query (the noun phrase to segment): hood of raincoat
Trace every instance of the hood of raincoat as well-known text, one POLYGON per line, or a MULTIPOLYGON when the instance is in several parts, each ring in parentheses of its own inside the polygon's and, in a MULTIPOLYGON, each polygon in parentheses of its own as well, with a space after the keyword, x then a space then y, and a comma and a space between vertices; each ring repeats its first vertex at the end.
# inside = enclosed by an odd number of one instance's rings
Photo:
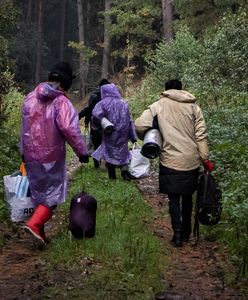
POLYGON ((164 91, 161 95, 161 97, 166 97, 172 100, 179 101, 177 102, 192 103, 196 101, 196 100, 195 96, 188 92, 183 90, 179 90, 171 89, 170 90, 164 91))
POLYGON ((114 128, 112 133, 110 134, 103 133, 102 144, 98 148, 92 155, 95 159, 100 161, 102 159, 109 163, 119 166, 124 165, 128 163, 131 157, 130 153, 128 149, 128 139, 135 140, 137 139, 135 132, 133 123, 130 115, 128 103, 122 98, 120 93, 117 87, 113 84, 108 84, 101 87, 102 100, 97 103, 93 110, 92 114, 94 118, 100 121, 105 117, 113 124, 114 128))
POLYGON ((108 97, 113 98, 121 99, 122 98, 120 93, 116 85, 111 83, 112 84, 107 84, 102 86, 101 89, 101 99, 108 98, 108 97))
POLYGON ((36 97, 41 101, 47 102, 48 101, 53 100, 59 96, 64 95, 64 92, 60 90, 57 90, 53 84, 51 83, 43 83, 39 84, 35 91, 36 93, 36 97))

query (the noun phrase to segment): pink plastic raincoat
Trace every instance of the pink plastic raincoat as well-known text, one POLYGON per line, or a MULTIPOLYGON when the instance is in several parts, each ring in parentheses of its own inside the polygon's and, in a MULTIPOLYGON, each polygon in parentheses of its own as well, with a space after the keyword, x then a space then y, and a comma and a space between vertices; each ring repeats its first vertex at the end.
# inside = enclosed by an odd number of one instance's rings
POLYGON ((77 156, 85 155, 87 152, 80 130, 78 122, 78 115, 72 104, 62 91, 54 89, 49 83, 41 83, 32 92, 27 95, 22 108, 22 123, 20 144, 21 152, 24 156, 26 164, 27 174, 29 178, 32 199, 35 205, 42 204, 49 207, 64 202, 66 197, 66 165, 65 161, 66 153, 65 142, 67 141, 73 149, 77 156))

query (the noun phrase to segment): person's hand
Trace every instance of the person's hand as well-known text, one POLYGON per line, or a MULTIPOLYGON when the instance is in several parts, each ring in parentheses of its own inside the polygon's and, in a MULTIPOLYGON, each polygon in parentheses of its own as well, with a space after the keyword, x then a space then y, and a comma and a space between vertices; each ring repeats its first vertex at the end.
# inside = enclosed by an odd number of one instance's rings
POLYGON ((204 160, 203 163, 204 167, 207 171, 212 172, 214 167, 214 165, 211 161, 207 159, 208 160, 204 160))
POLYGON ((88 163, 89 161, 89 156, 87 155, 83 155, 79 157, 79 159, 80 163, 88 163))

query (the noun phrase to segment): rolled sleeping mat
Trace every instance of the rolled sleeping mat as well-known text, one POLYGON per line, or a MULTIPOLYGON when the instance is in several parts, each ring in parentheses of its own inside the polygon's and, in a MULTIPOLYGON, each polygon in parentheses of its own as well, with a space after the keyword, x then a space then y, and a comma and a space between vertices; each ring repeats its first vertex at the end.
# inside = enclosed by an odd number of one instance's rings
POLYGON ((107 118, 103 117, 101 121, 101 126, 104 132, 104 133, 109 134, 111 134, 114 128, 114 127, 113 123, 108 120, 107 118))
POLYGON ((147 131, 144 137, 143 145, 141 149, 141 154, 147 158, 152 159, 156 158, 160 155, 162 144, 162 138, 160 133, 159 130, 155 129, 149 129, 151 130, 147 131))

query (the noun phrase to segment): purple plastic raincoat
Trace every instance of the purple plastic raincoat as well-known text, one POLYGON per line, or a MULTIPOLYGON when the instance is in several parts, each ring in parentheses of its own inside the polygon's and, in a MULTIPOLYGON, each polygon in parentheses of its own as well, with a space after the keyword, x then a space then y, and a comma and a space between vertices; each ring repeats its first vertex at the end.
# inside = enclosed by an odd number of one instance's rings
POLYGON ((137 139, 133 123, 130 116, 129 107, 127 102, 122 99, 119 91, 117 87, 113 84, 108 84, 101 87, 101 94, 102 100, 98 102, 94 109, 92 113, 93 117, 100 121, 104 117, 114 124, 114 131, 110 134, 105 134, 103 131, 103 135, 102 144, 98 148, 92 155, 95 159, 99 161, 102 159, 109 163, 119 166, 129 163, 131 157, 130 153, 128 149, 128 143, 129 139, 133 141, 137 139))
POLYGON ((42 204, 49 207, 64 202, 66 197, 66 165, 65 161, 66 153, 65 142, 67 141, 73 149, 77 156, 88 154, 78 124, 78 115, 72 104, 62 91, 54 89, 49 83, 41 83, 36 89, 27 95, 22 108, 22 124, 20 142, 21 152, 24 156, 26 164, 27 174, 29 178, 32 199, 35 205, 42 204))

